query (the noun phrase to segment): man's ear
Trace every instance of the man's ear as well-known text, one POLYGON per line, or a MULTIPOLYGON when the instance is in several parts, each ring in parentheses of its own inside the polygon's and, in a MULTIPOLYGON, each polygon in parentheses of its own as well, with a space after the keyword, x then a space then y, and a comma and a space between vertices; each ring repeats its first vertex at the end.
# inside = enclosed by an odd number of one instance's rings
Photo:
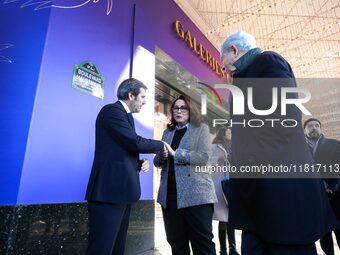
POLYGON ((129 92, 128 95, 128 99, 132 101, 133 99, 134 101, 135 97, 132 93, 133 92, 129 92))
POLYGON ((236 45, 231 45, 231 51, 237 56, 239 52, 238 47, 237 49, 236 45))

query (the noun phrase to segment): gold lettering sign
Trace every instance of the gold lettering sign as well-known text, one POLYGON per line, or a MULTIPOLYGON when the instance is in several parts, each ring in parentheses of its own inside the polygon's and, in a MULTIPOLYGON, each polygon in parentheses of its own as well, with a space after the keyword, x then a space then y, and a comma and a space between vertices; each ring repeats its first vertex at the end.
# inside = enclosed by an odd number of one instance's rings
POLYGON ((175 31, 178 36, 182 40, 192 49, 194 53, 198 55, 209 67, 211 69, 218 75, 221 77, 225 76, 224 72, 221 66, 215 58, 211 55, 209 51, 205 49, 201 43, 196 44, 198 43, 195 37, 191 34, 189 30, 185 31, 184 27, 179 20, 176 20, 174 24, 175 31))

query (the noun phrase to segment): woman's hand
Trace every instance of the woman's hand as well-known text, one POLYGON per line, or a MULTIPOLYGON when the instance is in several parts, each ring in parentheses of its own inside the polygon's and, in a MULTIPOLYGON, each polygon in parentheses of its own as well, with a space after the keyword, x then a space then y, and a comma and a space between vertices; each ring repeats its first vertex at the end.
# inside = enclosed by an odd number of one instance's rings
POLYGON ((164 142, 163 142, 168 152, 171 156, 174 156, 175 154, 175 152, 168 143, 164 142))

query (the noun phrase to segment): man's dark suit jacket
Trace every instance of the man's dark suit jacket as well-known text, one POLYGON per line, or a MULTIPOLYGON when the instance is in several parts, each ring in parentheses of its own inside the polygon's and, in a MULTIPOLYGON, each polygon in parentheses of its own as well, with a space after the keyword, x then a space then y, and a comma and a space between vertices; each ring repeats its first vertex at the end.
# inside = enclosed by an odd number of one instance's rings
POLYGON ((91 201, 97 201, 110 203, 129 204, 136 202, 140 197, 141 192, 140 185, 138 165, 139 157, 139 153, 156 153, 163 150, 163 142, 144 138, 135 133, 133 119, 129 120, 128 114, 121 103, 118 100, 116 103, 105 105, 98 114, 96 121, 96 139, 94 160, 86 194, 86 200, 91 201))
MULTIPOLYGON (((319 140, 314 156, 315 163, 320 164, 323 168, 323 166, 327 166, 328 171, 330 166, 335 170, 340 163, 340 142, 336 140, 326 138, 322 135, 319 140)), ((330 201, 336 215, 339 220, 340 218, 340 191, 336 191, 338 192, 329 195, 330 201)), ((330 190, 336 186, 340 184, 340 177, 339 173, 334 172, 333 174, 329 173, 324 180, 327 184, 330 190)))
MULTIPOLYGON (((229 219, 231 227, 247 231, 257 235, 265 241, 280 244, 303 244, 312 243, 329 231, 336 220, 328 201, 322 182, 317 179, 268 179, 264 175, 262 179, 231 179, 230 188, 229 219)), ((301 111, 294 106, 288 106, 286 116, 281 116, 280 97, 277 110, 268 116, 258 116, 253 114, 245 107, 245 115, 230 115, 233 121, 242 122, 243 118, 247 121, 251 119, 295 119, 298 123, 297 127, 293 128, 282 127, 280 122, 275 122, 275 128, 270 127, 267 122, 264 127, 256 128, 239 125, 232 125, 232 164, 239 168, 243 165, 247 166, 265 164, 277 165, 304 164, 313 164, 313 160, 304 137, 301 121, 301 111)), ((272 104, 272 87, 296 87, 294 75, 290 66, 284 58, 273 52, 263 52, 257 56, 244 70, 234 75, 234 84, 242 90, 246 100, 248 87, 253 87, 254 108, 259 109, 269 109, 272 104), (242 78, 289 78, 285 80, 271 80, 251 81, 242 78)))

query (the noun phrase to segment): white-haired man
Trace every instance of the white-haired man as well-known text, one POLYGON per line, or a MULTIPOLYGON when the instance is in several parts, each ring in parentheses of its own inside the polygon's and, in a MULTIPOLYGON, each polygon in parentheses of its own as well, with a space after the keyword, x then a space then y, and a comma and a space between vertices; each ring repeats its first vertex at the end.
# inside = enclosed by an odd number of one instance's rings
MULTIPOLYGON (((315 241, 328 232, 336 225, 336 219, 332 212, 321 181, 315 178, 303 179, 292 178, 288 175, 268 176, 251 175, 247 176, 234 176, 230 184, 229 222, 232 228, 242 230, 242 254, 251 255, 284 255, 288 254, 301 255, 311 255, 316 254, 315 241), (248 177, 246 179, 237 177, 248 177)), ((231 120, 238 124, 232 126, 233 137, 232 148, 232 164, 239 168, 246 166, 285 166, 307 164, 311 165, 314 163, 311 154, 305 141, 301 121, 301 111, 293 105, 288 105, 286 115, 282 116, 280 106, 272 113, 264 116, 259 116, 246 109, 243 115, 235 115, 231 109, 231 120), (261 127, 254 125, 240 125, 240 123, 247 123, 254 119, 260 120, 271 119, 279 120, 273 126, 273 122, 267 122, 261 127), (279 124, 284 119, 292 119, 298 124, 293 127, 286 127, 279 124)), ((255 38, 251 35, 244 32, 237 32, 230 35, 221 46, 221 57, 226 72, 233 76, 233 84, 239 88, 247 99, 249 86, 253 89, 252 103, 254 108, 258 110, 266 110, 271 108, 273 88, 296 87, 295 77, 289 63, 277 53, 268 51, 264 52, 256 46, 255 38)), ((290 98, 296 98, 297 94, 291 94, 290 98)))

